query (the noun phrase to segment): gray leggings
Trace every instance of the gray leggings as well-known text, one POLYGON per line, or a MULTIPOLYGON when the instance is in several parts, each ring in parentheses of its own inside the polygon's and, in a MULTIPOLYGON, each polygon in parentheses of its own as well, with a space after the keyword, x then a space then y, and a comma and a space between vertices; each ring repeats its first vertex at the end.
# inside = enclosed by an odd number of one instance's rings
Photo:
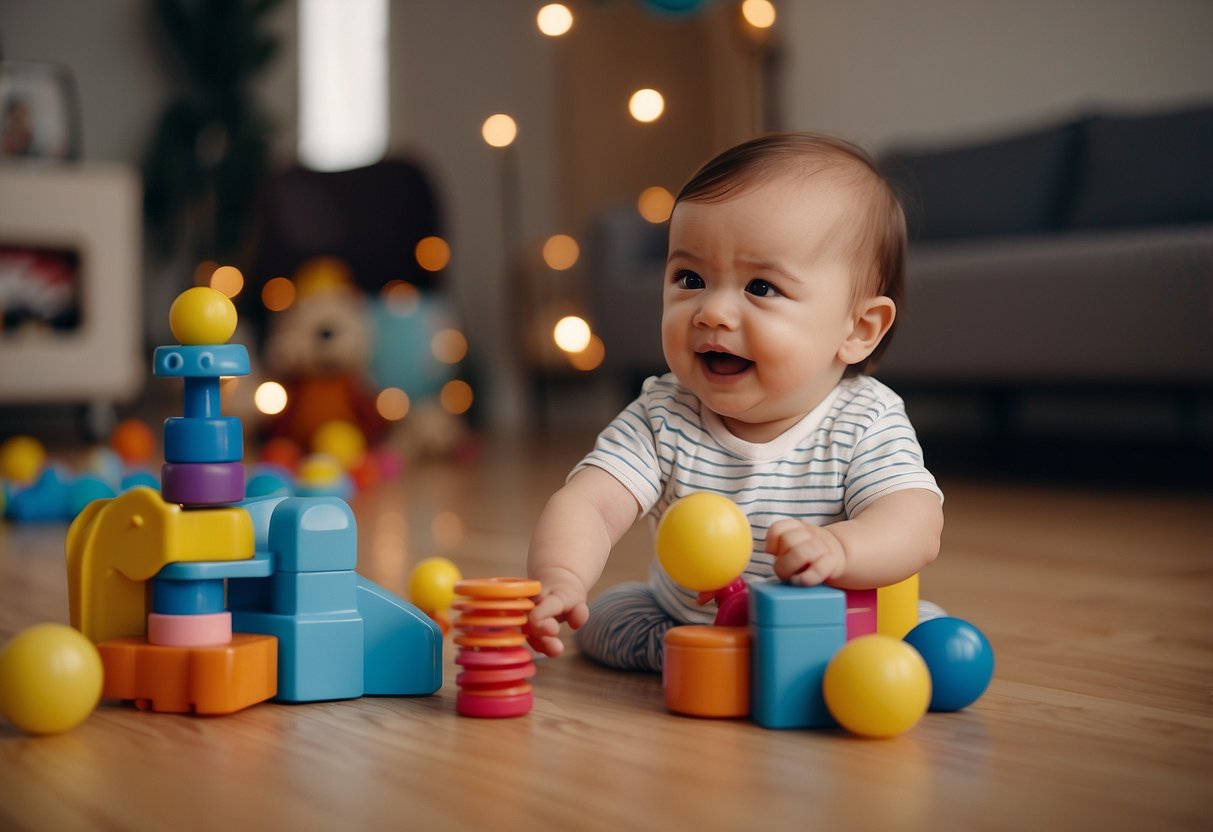
POLYGON ((586 656, 603 665, 617 670, 662 672, 663 640, 666 631, 680 623, 661 608, 648 584, 630 581, 610 588, 590 604, 589 621, 575 633, 575 643, 586 656))

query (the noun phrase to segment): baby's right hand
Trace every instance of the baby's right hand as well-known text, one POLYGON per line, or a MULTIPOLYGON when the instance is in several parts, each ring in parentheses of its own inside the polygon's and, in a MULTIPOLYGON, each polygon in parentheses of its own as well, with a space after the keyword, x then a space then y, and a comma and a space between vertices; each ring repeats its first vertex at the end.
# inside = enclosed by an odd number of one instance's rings
POLYGON ((549 588, 545 586, 534 609, 530 612, 527 633, 528 641, 534 650, 552 657, 559 656, 565 648, 559 637, 560 624, 566 621, 573 630, 581 627, 588 619, 589 614, 585 593, 569 586, 558 586, 549 588))

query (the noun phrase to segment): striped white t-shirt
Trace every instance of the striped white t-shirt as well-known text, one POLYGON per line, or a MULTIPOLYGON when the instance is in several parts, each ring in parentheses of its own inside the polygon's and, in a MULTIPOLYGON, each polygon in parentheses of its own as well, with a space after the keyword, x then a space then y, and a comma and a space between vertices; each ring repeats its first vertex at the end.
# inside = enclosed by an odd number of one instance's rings
MULTIPOLYGON (((869 376, 846 377, 813 411, 777 438, 767 443, 750 443, 731 435, 718 415, 700 405, 698 398, 671 374, 647 379, 640 395, 599 435, 594 448, 571 473, 591 465, 609 472, 634 495, 653 528, 669 505, 692 492, 707 491, 726 495, 743 509, 753 529, 753 551, 744 575, 747 581, 773 577, 773 557, 764 551, 767 528, 781 518, 796 517, 821 526, 857 515, 876 498, 904 488, 924 488, 944 497, 924 464, 922 452, 901 400, 891 389, 869 376)), ((688 623, 710 623, 715 613, 714 603, 699 607, 695 593, 674 583, 654 558, 650 583, 659 603, 674 619, 688 623)))

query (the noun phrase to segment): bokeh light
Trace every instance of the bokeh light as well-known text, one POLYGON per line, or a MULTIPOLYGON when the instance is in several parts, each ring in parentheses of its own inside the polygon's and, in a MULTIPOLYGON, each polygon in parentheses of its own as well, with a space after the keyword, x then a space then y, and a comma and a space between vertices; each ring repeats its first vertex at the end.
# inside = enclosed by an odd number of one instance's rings
POLYGON ((288 398, 285 388, 279 382, 267 381, 258 386, 254 394, 254 404, 261 413, 268 415, 274 415, 283 411, 287 404, 288 398))
POLYGON ((448 382, 442 387, 439 398, 442 407, 448 412, 455 415, 463 414, 469 410, 474 400, 472 388, 464 381, 456 379, 448 382))
POLYGON ((557 37, 565 34, 571 29, 574 20, 572 12, 567 6, 561 3, 551 3, 542 7, 537 14, 536 21, 540 32, 550 37, 557 37))
POLYGON ((245 282, 243 274, 236 266, 224 265, 215 269, 210 276, 209 285, 216 290, 233 299, 242 291, 245 282))
POLYGON ((220 266, 218 263, 212 260, 202 260, 195 268, 193 277, 195 285, 205 286, 209 286, 211 277, 216 269, 220 266))
POLYGON ((486 143, 494 147, 506 147, 513 143, 517 135, 517 125, 514 119, 508 115, 499 113, 491 116, 482 124, 482 135, 486 143))
POLYGON ((579 258, 580 250, 579 245, 573 237, 565 234, 557 234, 548 238, 543 247, 542 254, 544 261, 551 269, 559 271, 566 270, 572 267, 579 258))
POLYGON ((558 321, 553 330, 553 338, 557 346, 562 350, 568 353, 576 353, 585 350, 591 342, 592 332, 587 322, 582 318, 575 316, 566 316, 558 321))
POLYGON ((629 100, 629 111, 633 118, 644 123, 653 122, 661 116, 664 110, 665 104, 663 96, 656 90, 647 88, 636 91, 629 100))
POLYGON ((457 330, 448 328, 439 331, 431 338, 431 351, 436 360, 446 364, 457 364, 467 355, 468 345, 466 337, 457 330))
POLYGON ((294 283, 288 278, 279 276, 271 279, 262 288, 261 297, 263 304, 267 310, 275 312, 283 311, 293 305, 296 298, 296 289, 294 283))
POLYGON ((391 280, 382 287, 381 294, 387 307, 393 314, 400 316, 409 316, 416 312, 420 303, 420 292, 416 286, 403 280, 391 280))
POLYGON ((578 352, 567 353, 567 358, 572 366, 581 371, 591 371, 600 366, 605 357, 605 346, 602 340, 596 335, 592 335, 586 348, 578 352))
POLYGON ((389 421, 398 421, 406 417, 412 404, 406 392, 397 387, 389 387, 382 390, 376 398, 376 409, 380 416, 389 421))
POLYGON ((449 264, 451 257, 451 251, 447 242, 439 236, 427 236, 417 243, 414 253, 418 264, 427 271, 434 272, 441 271, 449 264))
POLYGON ((741 7, 741 13, 745 21, 752 26, 759 29, 766 29, 772 27, 776 20, 776 10, 771 0, 744 0, 741 7))
POLYGON ((459 515, 452 511, 441 511, 436 514, 431 523, 431 534, 435 543, 439 548, 447 550, 455 548, 461 544, 465 535, 464 523, 459 515))
POLYGON ((654 186, 645 189, 640 195, 637 201, 637 210, 646 221, 655 224, 663 223, 669 219, 674 206, 675 198, 673 194, 665 188, 660 186, 654 186))

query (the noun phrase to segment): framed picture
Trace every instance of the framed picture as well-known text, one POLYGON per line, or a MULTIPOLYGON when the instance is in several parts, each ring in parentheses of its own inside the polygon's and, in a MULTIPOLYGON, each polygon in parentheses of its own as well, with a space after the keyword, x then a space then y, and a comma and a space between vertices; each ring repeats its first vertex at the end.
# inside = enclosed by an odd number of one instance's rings
POLYGON ((0 61, 0 159, 75 159, 80 153, 78 106, 74 82, 68 69, 56 64, 15 61, 0 61))

